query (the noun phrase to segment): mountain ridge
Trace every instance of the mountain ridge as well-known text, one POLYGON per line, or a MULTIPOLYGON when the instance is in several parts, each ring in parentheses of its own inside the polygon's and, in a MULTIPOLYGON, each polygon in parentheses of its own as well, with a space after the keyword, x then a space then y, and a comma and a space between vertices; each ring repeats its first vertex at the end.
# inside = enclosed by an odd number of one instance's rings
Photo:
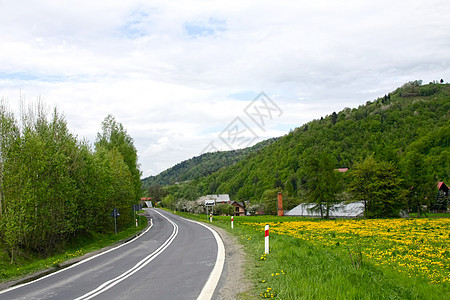
POLYGON ((250 154, 258 151, 264 147, 276 141, 279 138, 271 138, 260 142, 250 147, 235 150, 211 152, 205 153, 183 161, 154 176, 147 177, 141 180, 144 189, 148 189, 151 185, 169 185, 197 179, 209 175, 222 168, 236 163, 250 154))
POLYGON ((328 153, 335 159, 336 167, 351 167, 357 162, 372 154, 377 160, 392 162, 401 174, 406 172, 403 166, 406 162, 407 152, 413 152, 423 156, 427 166, 426 176, 436 181, 447 181, 450 173, 450 124, 450 84, 434 84, 422 85, 419 80, 408 83, 388 94, 353 109, 347 108, 320 119, 313 120, 293 130, 255 153, 251 153, 243 159, 236 163, 221 169, 205 177, 201 177, 190 183, 193 187, 183 189, 190 191, 190 196, 174 191, 177 197, 189 199, 194 197, 193 190, 197 196, 206 194, 229 193, 233 199, 242 200, 259 201, 266 190, 278 189, 301 201, 305 175, 304 164, 307 157, 322 152, 328 153))

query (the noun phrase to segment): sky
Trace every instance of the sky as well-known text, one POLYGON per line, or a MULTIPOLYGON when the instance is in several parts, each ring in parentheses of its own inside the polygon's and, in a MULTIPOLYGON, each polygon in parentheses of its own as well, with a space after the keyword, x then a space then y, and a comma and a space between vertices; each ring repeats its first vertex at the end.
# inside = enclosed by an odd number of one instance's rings
POLYGON ((419 79, 426 83, 435 80, 450 81, 450 5, 447 0, 408 1, 376 0, 307 1, 263 0, 230 1, 200 0, 158 1, 116 0, 100 1, 0 0, 0 99, 14 109, 20 101, 31 102, 41 100, 50 108, 56 107, 65 117, 72 133, 93 143, 104 119, 110 114, 122 124, 134 141, 143 177, 154 175, 182 161, 209 151, 230 150, 249 146, 268 138, 281 136, 309 121, 337 112, 347 107, 354 108, 389 93, 406 82, 419 79))

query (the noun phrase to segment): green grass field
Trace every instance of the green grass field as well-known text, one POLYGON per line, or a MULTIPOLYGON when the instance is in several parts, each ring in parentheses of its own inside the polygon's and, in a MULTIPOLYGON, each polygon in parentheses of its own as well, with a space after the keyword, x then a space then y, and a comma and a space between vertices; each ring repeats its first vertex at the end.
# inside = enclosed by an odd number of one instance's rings
MULTIPOLYGON (((366 255, 369 249, 362 239, 357 242, 348 242, 348 247, 342 242, 338 243, 334 241, 342 236, 337 230, 332 233, 321 227, 335 221, 323 221, 316 219, 292 218, 268 216, 250 217, 234 217, 234 230, 230 229, 230 217, 215 216, 212 224, 224 228, 230 233, 238 237, 243 245, 248 259, 247 268, 247 275, 254 284, 254 289, 243 295, 241 299, 275 298, 284 299, 445 299, 450 293, 450 282, 431 283, 431 279, 421 275, 413 276, 390 264, 383 263, 366 255), (319 228, 316 232, 324 237, 323 241, 315 235, 312 241, 287 232, 275 234, 284 228, 291 228, 300 224, 306 224, 310 227, 319 228), (275 224, 270 234, 270 254, 264 256, 264 234, 263 229, 265 223, 275 224)), ((442 236, 444 245, 443 260, 446 265, 440 272, 449 279, 450 273, 450 255, 447 242, 450 241, 449 229, 448 225, 440 225, 437 236, 441 238, 441 232, 448 232, 442 236)), ((208 222, 208 218, 204 215, 196 215, 181 213, 176 213, 183 216, 201 221, 208 222)), ((383 243, 388 243, 380 238, 385 232, 375 233, 381 229, 377 228, 371 236, 370 243, 379 240, 383 243)), ((377 222, 384 224, 397 223, 390 220, 377 222)), ((339 220, 343 224, 352 220, 339 220)), ((374 252, 378 251, 374 244, 374 252)))
MULTIPOLYGON (((450 213, 421 213, 421 218, 450 218, 450 213)), ((417 217, 417 213, 409 213, 409 216, 412 217, 417 217)))

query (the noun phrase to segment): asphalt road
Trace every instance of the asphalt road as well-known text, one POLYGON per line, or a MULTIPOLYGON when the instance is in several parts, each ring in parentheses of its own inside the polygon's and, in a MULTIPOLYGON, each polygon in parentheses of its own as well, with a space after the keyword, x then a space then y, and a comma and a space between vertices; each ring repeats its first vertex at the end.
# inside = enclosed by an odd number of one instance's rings
POLYGON ((224 255, 221 250, 223 245, 217 234, 204 225, 186 220, 162 210, 148 209, 153 225, 148 231, 132 241, 93 257, 27 284, 17 286, 0 292, 0 299, 75 299, 79 300, 96 299, 210 299, 222 270, 224 255))

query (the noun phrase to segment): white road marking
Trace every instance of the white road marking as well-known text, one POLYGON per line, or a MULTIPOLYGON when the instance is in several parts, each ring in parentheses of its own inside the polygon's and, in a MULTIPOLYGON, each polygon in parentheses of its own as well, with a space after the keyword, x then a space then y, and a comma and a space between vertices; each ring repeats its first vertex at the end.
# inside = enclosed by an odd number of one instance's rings
POLYGON ((221 276, 225 260, 225 250, 224 245, 222 240, 216 231, 209 227, 199 222, 183 218, 185 220, 199 224, 204 227, 211 231, 216 241, 218 247, 218 251, 216 261, 213 269, 210 274, 210 275, 201 292, 197 299, 198 300, 207 300, 211 299, 221 276))
MULTIPOLYGON (((88 300, 111 288, 132 275, 141 269, 153 260, 167 248, 173 241, 178 234, 178 226, 167 217, 156 210, 153 210, 169 221, 174 227, 172 234, 160 247, 137 264, 132 268, 120 275, 104 283, 95 289, 74 300, 88 300)), ((223 268, 225 260, 225 249, 222 240, 215 230, 199 222, 186 219, 185 220, 192 222, 197 223, 211 231, 218 245, 218 251, 216 261, 214 267, 197 300, 207 300, 211 299, 219 281, 223 268)), ((30 282, 9 288, 0 292, 1 294, 26 286, 70 269, 87 262, 95 258, 120 248, 138 239, 153 227, 152 219, 150 226, 140 235, 125 243, 98 254, 74 264, 68 267, 42 277, 30 282)))
POLYGON ((98 257, 105 254, 118 249, 126 245, 135 241, 142 236, 147 232, 153 227, 153 223, 151 219, 150 220, 151 224, 150 225, 143 233, 137 236, 129 241, 118 246, 85 259, 70 266, 49 274, 29 282, 25 283, 15 286, 9 288, 2 291, 0 291, 0 294, 6 293, 11 291, 37 282, 50 277, 58 274, 80 265, 98 257))
POLYGON ((156 250, 150 254, 130 269, 122 274, 104 283, 95 289, 89 292, 82 296, 75 299, 76 300, 86 300, 91 299, 96 296, 106 291, 127 278, 134 274, 148 264, 153 260, 160 254, 171 244, 178 234, 178 227, 175 223, 165 216, 159 212, 155 210, 155 212, 159 214, 166 219, 172 224, 174 228, 172 233, 170 237, 156 250))

